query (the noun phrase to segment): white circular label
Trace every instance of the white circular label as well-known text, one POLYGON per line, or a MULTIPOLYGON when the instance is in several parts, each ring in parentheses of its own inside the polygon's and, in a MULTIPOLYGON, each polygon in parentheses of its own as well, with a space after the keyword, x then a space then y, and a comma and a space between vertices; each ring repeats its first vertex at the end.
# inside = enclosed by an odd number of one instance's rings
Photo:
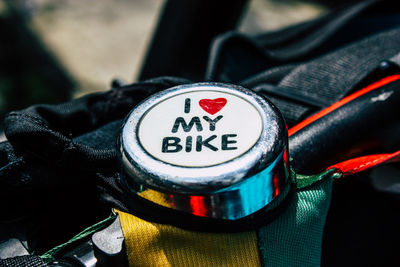
POLYGON ((252 148, 259 138, 262 131, 262 119, 258 111, 251 103, 240 97, 232 94, 212 90, 208 91, 197 91, 180 94, 169 98, 152 107, 141 119, 138 130, 138 136, 140 143, 147 152, 154 157, 169 164, 188 167, 204 167, 219 164, 236 158, 252 148))

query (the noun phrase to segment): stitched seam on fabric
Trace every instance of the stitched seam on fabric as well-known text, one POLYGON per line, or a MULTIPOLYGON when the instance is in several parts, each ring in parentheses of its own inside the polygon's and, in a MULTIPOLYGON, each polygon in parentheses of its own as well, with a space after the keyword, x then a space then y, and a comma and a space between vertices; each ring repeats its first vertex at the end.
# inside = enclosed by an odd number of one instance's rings
POLYGON ((357 170, 366 166, 376 163, 378 161, 379 161, 384 158, 388 156, 386 155, 384 156, 382 156, 372 161, 370 161, 361 165, 358 166, 347 171, 348 172, 356 171, 357 170))

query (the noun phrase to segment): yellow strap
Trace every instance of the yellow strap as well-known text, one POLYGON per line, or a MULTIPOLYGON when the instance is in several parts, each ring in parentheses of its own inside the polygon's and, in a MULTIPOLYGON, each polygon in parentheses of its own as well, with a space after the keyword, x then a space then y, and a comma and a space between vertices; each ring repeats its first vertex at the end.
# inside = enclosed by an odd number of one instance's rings
POLYGON ((257 246, 257 238, 256 231, 240 233, 207 233, 187 231, 173 226, 148 222, 129 214, 118 211, 122 228, 124 234, 128 257, 130 266, 193 266, 197 267, 202 266, 261 266, 257 246))

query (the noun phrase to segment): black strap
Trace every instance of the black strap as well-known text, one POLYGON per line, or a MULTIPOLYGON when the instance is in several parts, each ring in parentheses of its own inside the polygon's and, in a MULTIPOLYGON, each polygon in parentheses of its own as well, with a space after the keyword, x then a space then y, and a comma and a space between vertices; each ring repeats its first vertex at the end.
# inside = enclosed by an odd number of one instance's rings
POLYGON ((387 59, 398 53, 400 44, 400 28, 382 33, 373 36, 322 57, 309 63, 303 64, 297 67, 278 84, 283 87, 294 88, 300 88, 306 96, 318 96, 323 101, 332 103, 345 96, 349 89, 361 81, 366 75, 374 70, 382 61, 387 59))
MULTIPOLYGON (((326 55, 309 63, 303 64, 297 67, 279 83, 280 87, 290 88, 298 94, 302 95, 306 98, 320 99, 321 102, 331 104, 341 99, 355 88, 367 75, 375 70, 381 62, 392 57, 398 53, 400 44, 400 28, 372 36, 332 53, 326 55)), ((308 108, 298 113, 285 114, 288 120, 297 121, 304 117, 312 109, 308 108)))
MULTIPOLYGON (((324 16, 293 26, 281 30, 252 37, 236 32, 230 32, 222 35, 216 38, 211 47, 205 79, 213 81, 236 82, 242 80, 263 70, 289 62, 304 60, 323 51, 320 49, 316 49, 326 42, 345 25, 368 9, 380 1, 374 0, 368 1, 359 1, 339 8, 330 12, 324 16), (244 65, 248 67, 245 69, 241 68, 244 65)), ((330 50, 347 42, 361 38, 363 36, 358 36, 354 39, 342 36, 335 39, 343 41, 341 42, 335 41, 328 45, 330 50)), ((373 32, 364 32, 366 36, 373 32)))
POLYGON ((22 267, 43 267, 47 266, 39 256, 28 255, 26 256, 21 256, 10 258, 4 259, 0 259, 0 267, 17 267, 15 266, 22 267))
POLYGON ((241 84, 267 96, 282 112, 289 126, 293 125, 310 114, 339 100, 353 91, 370 74, 375 72, 381 65, 381 63, 389 59, 393 63, 397 63, 400 56, 398 56, 400 43, 400 28, 396 28, 382 33, 377 34, 315 59, 295 67, 291 64, 285 69, 285 65, 270 69, 250 79, 244 80, 241 84), (284 72, 281 70, 290 70, 289 74, 282 78, 278 85, 271 84, 271 80, 276 79, 276 73, 284 72))

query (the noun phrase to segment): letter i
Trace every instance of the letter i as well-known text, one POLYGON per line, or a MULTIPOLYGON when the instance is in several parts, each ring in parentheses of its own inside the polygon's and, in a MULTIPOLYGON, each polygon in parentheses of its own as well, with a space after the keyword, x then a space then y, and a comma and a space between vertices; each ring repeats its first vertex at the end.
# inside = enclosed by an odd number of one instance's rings
POLYGON ((190 112, 190 108, 191 102, 190 98, 186 98, 185 100, 184 111, 185 113, 189 113, 190 112))
POLYGON ((192 148, 192 138, 191 136, 187 136, 186 139, 186 146, 185 148, 186 152, 191 152, 192 148))

